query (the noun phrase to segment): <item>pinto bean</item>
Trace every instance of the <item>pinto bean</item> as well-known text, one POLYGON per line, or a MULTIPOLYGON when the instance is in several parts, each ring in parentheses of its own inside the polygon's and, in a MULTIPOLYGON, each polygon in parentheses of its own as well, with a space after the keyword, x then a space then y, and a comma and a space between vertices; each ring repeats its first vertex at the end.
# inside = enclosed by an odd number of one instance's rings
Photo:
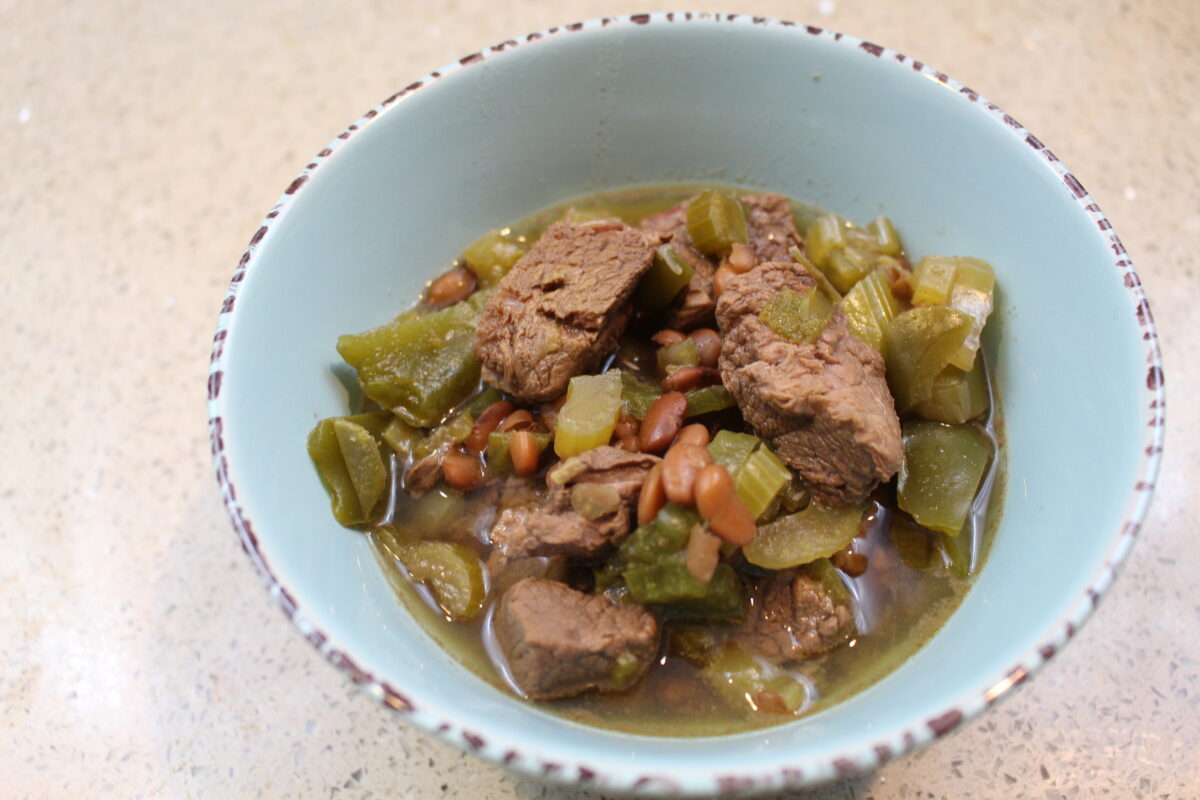
POLYGON ((451 450, 446 454, 442 467, 443 477, 446 483, 452 487, 461 491, 468 492, 483 484, 484 472, 483 465, 479 459, 460 450, 451 450))
POLYGON ((708 465, 712 465, 712 457, 707 448, 693 444, 684 443, 672 446, 665 455, 662 464, 663 485, 667 498, 672 502, 682 505, 695 505, 695 486, 697 475, 708 465))
POLYGON ((717 269, 713 277, 713 294, 715 298, 719 298, 723 292, 726 284, 730 278, 734 277, 737 273, 730 267, 726 263, 717 269))
POLYGON ((509 447, 511 460, 516 473, 523 477, 531 476, 537 471, 540 454, 535 437, 531 432, 522 430, 512 432, 509 436, 509 447))
POLYGON ((677 444, 694 444, 704 447, 710 442, 710 435, 708 429, 702 424, 698 423, 694 423, 683 428, 677 436, 674 443, 677 444))
POLYGON ((722 343, 721 334, 710 328, 699 328, 689 332, 688 336, 694 340, 700 355, 701 366, 715 368, 718 364, 722 343))
POLYGON ((486 449, 489 435, 514 409, 514 405, 510 401, 501 400, 490 405, 482 411, 464 442, 466 448, 469 452, 477 454, 481 453, 486 449))
POLYGON ((654 401, 642 422, 639 431, 639 444, 643 452, 658 454, 664 452, 669 446, 682 426, 686 414, 687 404, 686 398, 681 392, 673 391, 661 396, 654 401))
POLYGON ((651 336, 651 339, 661 347, 680 342, 687 337, 679 331, 671 329, 662 329, 651 336))
POLYGON ((830 560, 833 565, 844 572, 850 577, 857 577, 863 574, 868 566, 868 559, 866 555, 853 551, 849 546, 831 555, 830 560))
POLYGON ((653 465, 643 483, 639 496, 637 507, 637 521, 640 526, 653 521, 666 502, 666 498, 662 481, 662 463, 653 465))
POLYGON ((731 248, 731 251, 727 259, 728 265, 736 272, 740 274, 747 272, 757 266, 758 261, 754 250, 751 246, 746 244, 734 243, 731 248))
POLYGON ((719 374, 713 368, 697 366, 685 366, 675 370, 662 380, 662 386, 669 391, 678 391, 683 392, 720 382, 719 374))
POLYGON ((431 283, 427 293, 428 302, 432 305, 440 307, 448 306, 465 299, 474 291, 476 284, 476 278, 472 272, 462 267, 458 267, 450 270, 437 278, 431 283))
POLYGON ((517 409, 510 414, 499 424, 498 429, 501 432, 507 432, 515 430, 528 430, 534 428, 535 422, 532 413, 525 409, 517 409))
POLYGON ((755 522, 736 492, 732 478, 724 467, 716 464, 708 464, 697 473, 694 484, 696 505, 702 517, 707 521, 712 532, 731 544, 741 546, 752 540, 756 530, 755 522))
POLYGON ((628 436, 632 436, 636 437, 642 424, 634 417, 622 414, 614 427, 613 436, 619 440, 628 436))
POLYGON ((685 564, 692 577, 705 584, 711 579, 720 559, 721 540, 707 531, 703 525, 697 524, 692 529, 686 546, 685 559, 685 564))

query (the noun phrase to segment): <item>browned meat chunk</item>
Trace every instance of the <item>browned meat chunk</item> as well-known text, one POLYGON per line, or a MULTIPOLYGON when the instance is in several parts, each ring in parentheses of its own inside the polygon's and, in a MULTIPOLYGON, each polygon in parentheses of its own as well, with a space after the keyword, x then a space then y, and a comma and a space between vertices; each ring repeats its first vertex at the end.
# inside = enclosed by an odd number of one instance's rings
POLYGON ((788 251, 791 247, 803 245, 803 240, 795 225, 790 203, 786 197, 776 194, 746 195, 741 198, 746 211, 748 236, 759 262, 785 262, 791 260, 788 251))
POLYGON ((490 591, 493 596, 501 596, 510 588, 521 580, 533 577, 564 582, 567 576, 567 560, 562 557, 518 557, 512 560, 498 550, 493 550, 487 558, 486 565, 490 579, 490 591))
POLYGON ((777 454, 804 477, 815 499, 828 506, 846 506, 862 501, 879 482, 888 480, 898 471, 903 454, 899 422, 885 378, 881 355, 849 332, 844 314, 838 309, 816 342, 806 345, 778 336, 757 316, 769 298, 786 287, 801 293, 813 290, 811 279, 793 264, 767 263, 730 280, 718 304, 717 317, 725 336, 719 364, 723 383, 736 400, 744 416, 760 436, 769 439, 777 454))
POLYGON ((654 616, 639 605, 614 605, 602 596, 585 594, 553 581, 529 577, 517 583, 502 597, 493 619, 495 636, 505 657, 512 680, 530 699, 545 700, 574 695, 592 689, 607 691, 627 688, 643 675, 658 651, 658 627, 654 616))
MULTIPOLYGON (((690 284, 668 311, 662 324, 666 327, 684 331, 711 324, 716 304, 713 289, 713 276, 718 266, 717 262, 695 250, 687 233, 686 210, 689 199, 665 211, 647 217, 641 224, 642 229, 660 234, 667 238, 680 256, 691 264, 695 271, 690 284)), ((746 211, 748 237, 759 261, 789 261, 788 248, 804 244, 795 226, 789 201, 780 194, 744 195, 741 201, 746 211)))
POLYGON ((776 573, 766 579, 756 594, 747 617, 734 635, 734 640, 746 649, 778 665, 799 661, 832 650, 852 635, 855 629, 853 616, 847 603, 836 600, 819 581, 801 572, 776 573))
POLYGON ((508 558, 527 556, 565 556, 577 558, 595 558, 620 541, 633 529, 632 510, 648 471, 661 459, 653 455, 628 452, 611 446, 602 446, 563 461, 548 474, 546 481, 551 490, 543 503, 502 510, 490 534, 491 543, 508 558))
POLYGON ((651 263, 658 238, 616 222, 582 223, 557 222, 549 227, 527 254, 513 266, 483 310, 474 341, 474 353, 483 365, 483 380, 526 401, 545 401, 561 396, 573 376, 593 371, 614 347, 630 316, 627 301, 651 263))

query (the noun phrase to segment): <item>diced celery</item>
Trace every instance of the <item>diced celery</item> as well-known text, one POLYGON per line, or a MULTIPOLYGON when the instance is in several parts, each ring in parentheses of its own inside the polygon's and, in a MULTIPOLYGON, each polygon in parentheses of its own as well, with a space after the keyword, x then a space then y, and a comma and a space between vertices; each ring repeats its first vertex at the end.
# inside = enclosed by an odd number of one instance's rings
POLYGON ((926 419, 951 424, 962 424, 981 415, 987 411, 989 400, 983 365, 981 360, 967 373, 953 366, 948 367, 933 380, 931 396, 912 407, 913 412, 926 419))
POLYGON ((670 368, 684 366, 694 366, 700 364, 700 356, 698 348, 694 339, 689 337, 679 341, 665 346, 658 349, 656 357, 659 374, 664 376, 670 373, 670 368))
POLYGON ((987 465, 992 455, 991 444, 982 431, 972 425, 952 426, 934 422, 910 421, 903 424, 904 458, 898 477, 897 492, 898 504, 922 526, 954 536, 962 529, 987 465))
POLYGON ((465 502, 462 493, 445 486, 439 485, 416 500, 403 515, 397 515, 401 525, 418 539, 433 538, 444 535, 455 522, 463 519, 465 502))
POLYGON ((888 324, 900 312, 900 305, 881 273, 875 271, 865 277, 853 286, 841 302, 851 332, 877 350, 882 350, 888 324))
POLYGON ((846 508, 826 508, 813 503, 803 511, 785 516, 759 527, 754 539, 743 547, 743 554, 750 563, 769 569, 782 569, 809 563, 818 559, 827 558, 843 548, 857 535, 864 510, 862 506, 846 508))
POLYGON ((693 266, 677 254, 673 246, 668 243, 657 247, 651 267, 641 278, 634 295, 634 301, 641 307, 650 311, 660 311, 672 302, 675 298, 690 282, 694 273, 693 266))
POLYGON ((836 215, 828 214, 820 217, 811 224, 805 234, 805 248, 813 265, 823 271, 831 254, 845 247, 846 243, 845 231, 848 226, 847 221, 836 215))
POLYGON ((478 557, 470 548, 462 544, 439 541, 431 541, 403 546, 399 558, 412 579, 427 586, 434 599, 451 620, 460 622, 474 618, 483 610, 486 593, 483 566, 478 557))
POLYGON ((622 386, 622 408, 625 413, 639 420, 643 419, 650 408, 662 393, 660 388, 645 383, 639 380, 632 374, 621 370, 622 386))
POLYGON ((914 270, 913 281, 913 303, 917 305, 943 305, 948 301, 957 270, 956 259, 952 257, 936 256, 926 256, 919 261, 914 270))
POLYGON ((462 259, 465 264, 476 276, 481 287, 488 287, 497 284, 526 251, 521 244, 508 238, 504 231, 493 230, 471 243, 462 253, 462 259))
POLYGON ((447 446, 460 443, 465 440, 472 430, 474 421, 469 413, 463 412, 456 415, 446 422, 435 428, 431 432, 412 447, 412 455, 417 459, 427 457, 447 446))
POLYGON ((715 463, 723 466, 732 477, 754 450, 762 441, 754 435, 722 429, 717 432, 708 445, 708 449, 715 463))
POLYGON ((825 275, 823 271, 815 267, 798 247, 794 246, 789 249, 789 253, 800 268, 815 282, 817 287, 831 302, 835 304, 841 300, 841 295, 825 275))
POLYGON ((570 380, 566 400, 556 419, 554 442, 555 451, 560 458, 567 458, 608 443, 611 438, 622 404, 622 383, 620 371, 615 370, 601 375, 575 377, 570 380))
POLYGON ((899 256, 902 251, 901 241, 898 234, 889 218, 885 216, 880 216, 867 225, 867 230, 872 236, 876 251, 880 254, 894 257, 899 256))
POLYGON ((446 309, 414 319, 400 319, 358 335, 342 335, 336 348, 348 364, 357 370, 359 381, 366 395, 413 426, 428 427, 435 424, 474 391, 479 382, 480 366, 472 352, 474 333, 480 309, 487 298, 487 292, 478 292, 470 298, 446 309))
POLYGON ((948 305, 970 315, 972 319, 971 329, 959 350, 951 358, 951 364, 965 371, 972 368, 980 344, 982 331, 993 308, 995 277, 990 265, 978 259, 964 257, 957 259, 958 265, 956 280, 950 294, 948 305))
POLYGON ((714 189, 701 194, 691 200, 686 208, 687 230, 694 247, 703 254, 714 255, 728 251, 734 243, 749 243, 744 209, 736 197, 714 189))
POLYGON ((874 254, 855 247, 845 247, 830 254, 824 269, 826 275, 837 290, 843 295, 850 291, 852 287, 875 269, 876 261, 874 254))
POLYGON ((764 443, 752 452, 744 461, 734 477, 735 488, 738 495, 754 520, 761 519, 793 477, 786 465, 764 443))
POLYGON ((413 449, 422 437, 423 432, 391 414, 391 419, 380 436, 398 456, 405 457, 411 454, 413 449))
POLYGON ((814 288, 802 295, 788 289, 779 292, 769 299, 760 313, 760 317, 767 326, 780 335, 797 342, 810 343, 818 338, 834 309, 833 303, 823 293, 814 288))
MULTIPOLYGON (((512 472, 510 441, 511 431, 505 432, 493 431, 489 434, 486 452, 486 459, 489 472, 495 475, 506 475, 512 472)), ((550 433, 532 432, 539 454, 545 451, 552 439, 550 433)))
POLYGON ((718 384, 684 392, 687 403, 686 412, 687 417, 697 416, 734 407, 736 403, 733 397, 723 385, 718 384))
POLYGON ((382 434, 390 415, 384 412, 320 420, 307 439, 307 449, 320 478, 330 497, 332 514, 341 525, 351 525, 366 522, 386 489, 387 468, 379 452, 379 443, 375 437, 382 434))
POLYGON ((912 309, 895 317, 888 325, 883 352, 886 365, 886 376, 898 409, 903 413, 931 395, 935 378, 944 370, 953 354, 958 350, 971 327, 971 319, 967 314, 945 306, 926 306, 912 309))

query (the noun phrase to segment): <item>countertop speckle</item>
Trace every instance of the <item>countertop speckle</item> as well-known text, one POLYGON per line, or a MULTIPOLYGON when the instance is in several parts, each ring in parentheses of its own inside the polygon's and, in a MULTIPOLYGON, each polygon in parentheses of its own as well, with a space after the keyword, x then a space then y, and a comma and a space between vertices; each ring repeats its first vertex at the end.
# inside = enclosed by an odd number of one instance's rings
MULTIPOLYGON (((580 19, 645 10, 618 2, 281 3, 9 2, 0 5, 0 333, 0 373, 4 378, 0 472, 0 772, 6 797, 328 797, 594 798, 594 794, 540 787, 419 733, 360 693, 296 633, 267 595, 228 527, 211 472, 203 404, 209 343, 226 282, 261 217, 307 159, 347 123, 418 75, 514 34, 580 19)), ((762 0, 739 10, 809 22, 876 41, 934 65, 997 102, 1060 155, 1104 208, 1138 267, 1160 328, 1170 400, 1166 456, 1153 507, 1124 572, 1082 633, 1039 676, 991 711, 937 743, 871 774, 795 797, 888 800, 899 798, 1195 798, 1200 796, 1200 531, 1192 498, 1200 474, 1198 254, 1200 250, 1200 6, 1192 0, 1122 1, 762 0)))

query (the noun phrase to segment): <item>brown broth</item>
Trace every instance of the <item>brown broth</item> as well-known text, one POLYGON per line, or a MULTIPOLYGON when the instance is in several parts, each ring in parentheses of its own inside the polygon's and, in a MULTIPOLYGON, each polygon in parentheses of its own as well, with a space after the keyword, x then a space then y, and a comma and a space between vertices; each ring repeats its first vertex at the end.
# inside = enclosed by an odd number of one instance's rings
MULTIPOLYGON (((670 652, 671 632, 688 623, 666 622, 660 656, 643 680, 626 692, 596 693, 538 704, 539 708, 583 724, 652 736, 705 736, 729 734, 781 724, 834 705, 867 688, 900 666, 935 634, 961 602, 972 581, 954 575, 938 534, 928 532, 928 565, 907 564, 889 535, 894 518, 907 516, 896 508, 893 482, 874 493, 871 510, 852 549, 868 557, 868 569, 856 579, 839 573, 851 596, 858 635, 834 651, 790 667, 787 671, 809 685, 809 700, 796 715, 757 712, 749 702, 735 703, 713 691, 696 666, 670 652)), ((478 677, 504 691, 521 694, 508 678, 491 635, 490 621, 496 598, 490 597, 487 612, 469 623, 449 622, 425 587, 411 583, 396 557, 398 543, 414 538, 432 538, 422 531, 439 530, 439 539, 467 544, 486 562, 490 549, 486 535, 496 511, 495 492, 485 487, 463 498, 440 487, 416 502, 394 484, 384 525, 370 531, 378 562, 398 596, 429 634, 478 677)), ((983 565, 1000 513, 1004 487, 1004 454, 996 394, 987 371, 991 406, 985 419, 976 423, 996 446, 993 457, 972 509, 968 525, 972 575, 983 565)), ((512 227, 513 234, 531 242, 569 207, 609 209, 631 225, 692 195, 695 187, 666 187, 593 195, 544 211, 512 227)), ((620 367, 651 377, 645 359, 624 351, 614 357, 620 367)), ((801 231, 821 211, 793 202, 794 213, 801 231)), ((719 640, 731 626, 709 625, 719 640)), ((531 488, 543 483, 544 472, 529 480, 531 488)), ((393 464, 392 475, 402 474, 404 465, 393 464)))

